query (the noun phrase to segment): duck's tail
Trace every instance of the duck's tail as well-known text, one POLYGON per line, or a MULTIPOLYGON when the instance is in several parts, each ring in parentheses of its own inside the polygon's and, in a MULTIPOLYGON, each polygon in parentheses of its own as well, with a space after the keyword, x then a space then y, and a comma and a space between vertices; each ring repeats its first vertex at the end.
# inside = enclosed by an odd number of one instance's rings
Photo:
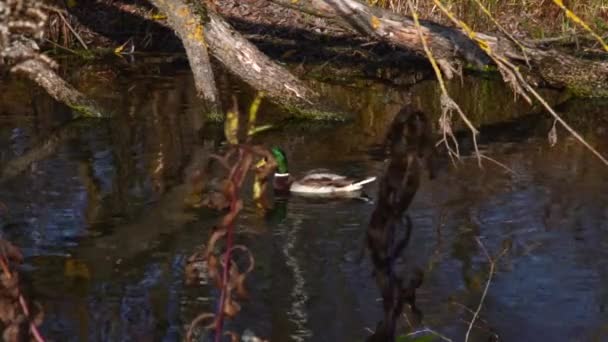
POLYGON ((350 185, 350 187, 359 187, 364 185, 375 181, 376 179, 376 177, 370 177, 368 178, 367 178, 358 182, 356 182, 350 185))

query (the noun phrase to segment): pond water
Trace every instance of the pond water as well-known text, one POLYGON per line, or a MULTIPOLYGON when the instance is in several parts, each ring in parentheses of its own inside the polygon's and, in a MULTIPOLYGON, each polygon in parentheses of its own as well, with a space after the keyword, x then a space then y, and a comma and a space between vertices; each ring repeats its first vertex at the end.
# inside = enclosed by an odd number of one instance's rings
MULTIPOLYGON (((63 125, 71 113, 36 90, 17 81, 0 85, 0 200, 9 210, 0 217, 3 237, 21 247, 26 257, 22 271, 33 297, 44 305, 43 336, 58 341, 175 341, 183 339, 185 326, 200 312, 213 312, 218 294, 211 286, 187 286, 184 280, 184 263, 200 244, 205 243, 218 215, 208 210, 184 209, 186 167, 193 156, 222 142, 221 126, 205 119, 189 73, 182 63, 159 63, 151 58, 129 66, 107 67, 85 66, 67 77, 115 113, 113 119, 83 121, 63 125), (199 144, 199 128, 205 143, 199 144)), ((416 297, 423 315, 423 325, 457 341, 463 340, 471 317, 478 304, 488 276, 488 262, 476 238, 494 255, 507 243, 512 248, 500 259, 471 340, 484 341, 494 335, 505 341, 608 341, 608 169, 562 130, 557 145, 551 148, 546 138, 553 122, 536 107, 513 101, 512 93, 495 79, 467 78, 450 84, 453 95, 480 128, 482 151, 508 168, 486 161, 482 170, 470 155, 471 140, 464 130, 458 135, 463 151, 463 160, 455 165, 441 157, 436 179, 424 179, 409 211, 413 224, 413 237, 403 256, 405 270, 419 266, 426 274, 416 297)), ((271 341, 363 341, 382 316, 382 305, 368 258, 357 260, 377 194, 377 182, 366 188, 372 203, 359 200, 328 201, 293 197, 277 204, 271 215, 261 216, 248 199, 237 223, 237 241, 250 247, 256 258, 256 268, 247 281, 252 296, 228 327, 242 333, 246 328, 271 341)), ((352 116, 345 123, 284 122, 285 114, 266 104, 262 106, 262 121, 283 125, 257 136, 257 143, 281 145, 288 155, 292 174, 321 167, 356 177, 383 174, 384 161, 372 152, 400 107, 411 104, 424 108, 431 117, 438 118, 437 84, 428 80, 408 88, 363 81, 339 85, 310 82, 316 89, 349 110, 352 116)), ((598 149, 608 154, 608 102, 572 100, 557 105, 560 111, 598 149)), ((226 76, 219 78, 223 94, 236 93, 245 105, 252 99, 250 93, 226 76)), ((559 94, 546 91, 553 104, 562 101, 559 94)))

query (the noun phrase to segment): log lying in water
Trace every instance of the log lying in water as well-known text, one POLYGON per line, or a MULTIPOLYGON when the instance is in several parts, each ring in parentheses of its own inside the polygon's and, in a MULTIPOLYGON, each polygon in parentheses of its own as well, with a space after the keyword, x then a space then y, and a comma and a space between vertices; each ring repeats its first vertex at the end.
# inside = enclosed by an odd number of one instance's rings
POLYGON ((180 36, 187 54, 191 69, 194 75, 194 80, 198 95, 204 99, 211 112, 220 112, 219 96, 210 62, 206 44, 204 30, 201 24, 201 20, 196 18, 187 4, 179 0, 170 1, 158 0, 150 0, 162 12, 166 14, 170 26, 175 29, 176 33, 180 36))
MULTIPOLYGON (((422 45, 418 37, 415 25, 411 19, 383 9, 371 7, 357 0, 269 0, 277 4, 327 19, 327 25, 338 25, 358 34, 377 40, 384 41, 399 47, 424 55, 422 45)), ((531 67, 528 73, 539 78, 550 87, 567 88, 573 91, 576 95, 584 97, 608 97, 608 63, 583 59, 553 50, 544 50, 532 44, 527 44, 524 49, 531 67)), ((451 64, 463 62, 479 66, 491 64, 490 58, 460 30, 425 21, 421 22, 422 32, 446 76, 451 77, 451 64)), ((512 62, 524 65, 525 57, 517 46, 507 39, 502 39, 495 36, 477 33, 478 37, 484 39, 496 54, 512 62)))
POLYGON ((179 34, 187 51, 191 66, 195 73, 196 83, 205 82, 203 73, 197 73, 202 61, 196 59, 206 44, 214 57, 228 70, 239 77, 255 89, 264 93, 271 101, 286 107, 301 110, 312 109, 321 102, 319 95, 284 68, 259 51, 255 46, 236 31, 219 15, 213 9, 207 8, 202 4, 196 5, 179 0, 171 1, 172 5, 167 5, 168 1, 160 0, 151 0, 157 7, 167 13, 169 26, 179 34), (179 7, 179 11, 174 10, 179 7))
POLYGON ((207 36, 207 41, 214 56, 229 70, 256 89, 263 92, 276 103, 290 107, 308 108, 312 105, 321 102, 318 94, 309 88, 300 80, 283 67, 279 65, 262 53, 250 42, 237 32, 220 16, 209 10, 209 22, 205 25, 207 36))
POLYGON ((97 103, 84 95, 68 83, 55 72, 50 64, 42 58, 37 57, 38 53, 22 44, 15 45, 13 53, 18 56, 32 56, 32 57, 16 63, 11 69, 12 72, 18 73, 24 75, 44 89, 48 94, 56 100, 65 104, 79 114, 76 116, 89 117, 101 117, 107 114, 97 103))

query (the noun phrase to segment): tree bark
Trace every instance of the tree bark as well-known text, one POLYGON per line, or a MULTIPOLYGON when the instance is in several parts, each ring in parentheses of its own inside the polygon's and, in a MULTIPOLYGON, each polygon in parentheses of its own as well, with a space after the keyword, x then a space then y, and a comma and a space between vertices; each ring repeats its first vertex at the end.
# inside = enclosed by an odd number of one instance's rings
MULTIPOLYGON (((336 23, 342 27, 376 40, 380 40, 424 55, 422 47, 413 20, 393 13, 387 10, 371 7, 357 0, 302 0, 298 1, 284 0, 269 0, 277 4, 328 19, 328 24, 336 23)), ((608 63, 581 59, 553 50, 545 51, 529 43, 525 48, 531 68, 529 72, 533 75, 538 76, 549 86, 560 88, 567 88, 577 95, 583 97, 608 97, 608 63)), ((451 75, 451 64, 459 61, 479 66, 491 64, 490 58, 460 30, 421 20, 422 32, 441 67, 448 77, 451 75)), ((513 62, 524 65, 525 58, 519 49, 510 40, 479 33, 478 36, 488 42, 493 51, 513 62)))
POLYGON ((108 114, 94 101, 84 95, 60 77, 53 69, 55 62, 47 58, 45 58, 36 51, 22 43, 16 43, 3 55, 8 59, 10 63, 14 63, 11 67, 11 72, 24 75, 44 89, 48 94, 56 100, 65 104, 78 113, 77 116, 86 117, 101 117, 108 114))
POLYGON ((77 116, 86 117, 102 117, 110 115, 102 109, 92 100, 77 90, 71 85, 64 80, 51 69, 48 64, 36 59, 29 59, 14 66, 11 70, 14 72, 23 74, 43 88, 48 94, 56 100, 65 104, 78 113, 77 116))
MULTIPOLYGON (((223 18, 210 8, 204 8, 197 10, 194 5, 179 0, 171 1, 173 5, 168 5, 169 0, 150 0, 162 10, 175 12, 170 15, 168 23, 174 31, 178 33, 186 49, 201 49, 206 44, 211 54, 230 72, 239 77, 256 90, 263 92, 268 99, 275 103, 297 112, 304 113, 319 113, 318 107, 322 102, 318 94, 312 90, 285 68, 279 65, 257 49, 258 48, 232 28, 223 18), (179 3, 180 11, 174 11, 177 7, 179 3)), ((191 57, 190 51, 188 55, 192 68, 199 68, 196 64, 205 62, 191 57)), ((204 83, 205 75, 195 72, 196 84, 204 83)), ((199 7, 205 6, 200 2, 199 7)))
MULTIPOLYGON (((187 54, 191 69, 194 75, 194 80, 198 95, 205 100, 211 112, 221 113, 221 108, 218 91, 216 85, 212 69, 205 39, 205 31, 203 27, 203 19, 199 18, 192 7, 181 0, 150 0, 160 11, 166 15, 170 26, 173 28, 182 41, 187 54)), ((206 13, 200 13, 200 15, 205 17, 206 13)), ((202 6, 201 11, 206 10, 202 6)))
MULTIPOLYGON (((356 0, 303 0, 294 2, 290 0, 270 0, 271 2, 324 18, 349 30, 376 40, 380 40, 417 53, 421 56, 425 56, 413 19, 398 15, 390 11, 379 8, 373 7, 356 0)), ((445 62, 453 61, 456 56, 470 63, 479 66, 489 64, 490 58, 460 31, 451 29, 428 21, 421 21, 422 32, 426 39, 436 58, 445 62)))
POLYGON ((277 64, 264 54, 258 50, 256 46, 251 43, 234 30, 221 16, 209 10, 209 22, 205 25, 209 46, 213 55, 229 70, 254 88, 263 92, 274 102, 290 108, 312 109, 315 104, 320 104, 320 96, 283 67, 277 64))

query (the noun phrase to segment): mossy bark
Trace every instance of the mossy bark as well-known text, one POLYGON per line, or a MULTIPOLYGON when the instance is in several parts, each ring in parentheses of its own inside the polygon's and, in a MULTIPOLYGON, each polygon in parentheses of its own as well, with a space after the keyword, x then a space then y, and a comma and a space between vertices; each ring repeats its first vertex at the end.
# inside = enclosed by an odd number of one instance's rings
POLYGON ((578 97, 608 97, 608 63, 580 59, 567 55, 553 51, 551 52, 544 52, 536 58, 535 68, 538 68, 543 79, 549 84, 556 87, 562 87, 567 89, 574 95, 578 97))
POLYGON ((17 73, 21 73, 36 83, 41 87, 52 97, 56 100, 65 104, 74 110, 78 114, 75 116, 88 117, 102 117, 110 115, 100 107, 97 103, 80 92, 58 75, 49 65, 42 61, 35 59, 29 59, 14 66, 11 70, 17 73))
MULTIPOLYGON (((328 25, 337 25, 375 40, 381 40, 425 56, 414 23, 410 18, 398 15, 383 9, 371 7, 361 1, 353 0, 270 0, 275 3, 326 19, 328 25)), ((569 89, 574 94, 581 97, 608 97, 608 63, 604 61, 592 61, 579 58, 553 50, 545 50, 529 44, 524 48, 531 68, 526 73, 543 80, 546 86, 569 89)), ((423 34, 443 70, 449 78, 451 74, 450 64, 462 63, 479 67, 489 65, 492 61, 478 46, 459 30, 422 20, 421 25, 423 34)), ((486 41, 496 54, 525 68, 525 58, 520 49, 509 40, 477 32, 478 37, 486 41)))

